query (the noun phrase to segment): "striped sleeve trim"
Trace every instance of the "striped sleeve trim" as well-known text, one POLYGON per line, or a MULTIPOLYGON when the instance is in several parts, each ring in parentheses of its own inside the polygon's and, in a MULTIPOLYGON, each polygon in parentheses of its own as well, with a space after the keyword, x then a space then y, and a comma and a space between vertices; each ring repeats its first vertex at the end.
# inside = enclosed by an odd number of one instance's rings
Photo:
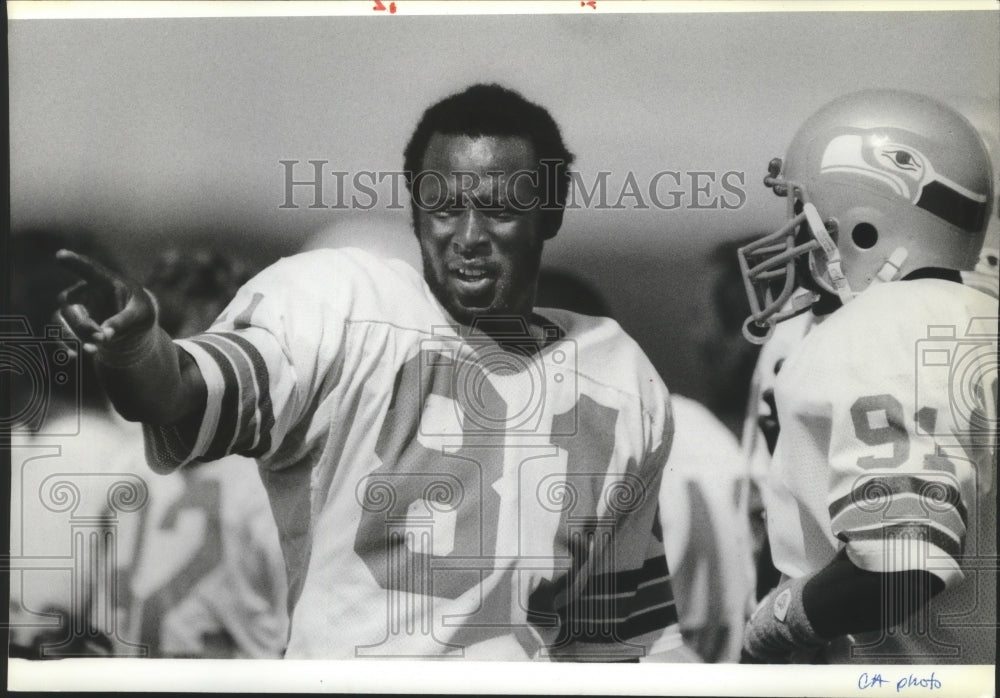
POLYGON ((949 588, 962 581, 964 574, 956 558, 960 546, 947 536, 927 527, 909 524, 896 526, 869 532, 864 535, 855 535, 847 541, 846 550, 849 559, 858 567, 870 572, 899 572, 909 570, 923 570, 936 576, 949 588))
POLYGON ((850 536, 856 531, 880 527, 891 521, 899 523, 923 524, 942 531, 960 541, 964 539, 966 532, 966 527, 959 511, 953 508, 932 511, 918 495, 903 493, 894 497, 890 510, 879 509, 874 511, 853 506, 842 510, 831 522, 831 530, 836 537, 850 536))
POLYGON ((646 559, 641 568, 611 572, 593 575, 588 579, 587 588, 615 588, 627 590, 637 589, 645 583, 665 577, 669 579, 669 572, 665 555, 660 555, 646 559))
MULTIPOLYGON (((878 542, 884 547, 894 545, 901 541, 921 543, 926 542, 937 548, 943 553, 952 558, 957 558, 961 556, 964 544, 947 533, 925 523, 915 523, 910 522, 890 525, 882 525, 871 530, 853 531, 836 536, 841 540, 849 544, 867 542, 878 542)), ((924 569, 926 565, 919 562, 915 568, 924 569)), ((929 564, 930 560, 922 561, 929 564)))
POLYGON ((852 521, 863 527, 878 522, 900 520, 933 522, 948 529, 960 537, 964 537, 968 519, 967 509, 956 486, 937 477, 902 476, 868 477, 846 495, 829 504, 829 512, 835 532, 852 528, 852 521))
POLYGON ((220 336, 227 338, 240 348, 250 363, 256 387, 256 393, 258 397, 257 410, 257 430, 256 439, 251 443, 247 444, 245 454, 252 457, 261 457, 271 449, 271 434, 274 427, 274 413, 270 390, 270 376, 266 362, 256 347, 244 338, 238 335, 230 333, 221 333, 220 336))
POLYGON ((224 388, 220 402, 220 412, 223 416, 205 453, 206 459, 215 459, 231 452, 258 458, 270 450, 274 418, 270 390, 270 380, 265 361, 259 351, 247 339, 231 333, 213 333, 201 335, 192 341, 202 348, 220 368, 224 388))
POLYGON ((240 382, 236 371, 227 354, 204 335, 190 340, 208 354, 220 369, 223 379, 223 390, 220 401, 220 418, 213 437, 204 454, 205 460, 214 460, 231 453, 230 448, 235 440, 238 426, 242 420, 244 412, 240 403, 240 382))
POLYGON ((559 613, 568 635, 578 642, 604 643, 631 639, 647 633, 663 629, 677 623, 678 617, 665 556, 647 559, 642 568, 597 575, 590 578, 582 595, 559 613))

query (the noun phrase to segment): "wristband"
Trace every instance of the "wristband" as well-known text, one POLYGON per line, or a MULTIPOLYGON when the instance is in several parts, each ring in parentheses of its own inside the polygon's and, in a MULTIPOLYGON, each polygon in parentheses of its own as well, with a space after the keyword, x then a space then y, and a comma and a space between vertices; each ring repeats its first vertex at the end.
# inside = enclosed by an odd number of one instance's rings
POLYGON ((744 633, 743 654, 745 659, 758 662, 787 663, 796 651, 820 648, 828 643, 817 634, 806 616, 803 604, 803 588, 810 577, 804 576, 783 582, 762 600, 747 623, 744 633))

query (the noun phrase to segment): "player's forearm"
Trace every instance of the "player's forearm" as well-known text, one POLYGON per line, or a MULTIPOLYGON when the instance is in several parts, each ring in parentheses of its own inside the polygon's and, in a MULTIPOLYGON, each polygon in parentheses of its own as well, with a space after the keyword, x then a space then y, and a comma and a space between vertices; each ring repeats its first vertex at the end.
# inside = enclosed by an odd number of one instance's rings
POLYGON ((829 565, 814 574, 785 580, 761 602, 748 622, 744 634, 742 662, 790 662, 796 654, 819 649, 832 640, 848 634, 867 632, 892 627, 919 609, 945 585, 933 575, 923 570, 909 570, 897 572, 871 572, 859 569, 842 550, 829 565))
POLYGON ((872 572, 857 568, 842 550, 829 565, 815 574, 803 587, 803 607, 810 622, 818 635, 826 639, 831 639, 848 634, 876 631, 888 624, 896 624, 919 610, 926 601, 945 587, 938 577, 924 570, 911 570, 896 572, 872 572))
POLYGON ((168 334, 156 325, 142 335, 114 347, 114 351, 100 351, 96 362, 100 379, 114 407, 125 419, 157 425, 167 425, 190 421, 203 413, 206 397, 206 387, 200 372, 192 359, 172 341, 168 334))

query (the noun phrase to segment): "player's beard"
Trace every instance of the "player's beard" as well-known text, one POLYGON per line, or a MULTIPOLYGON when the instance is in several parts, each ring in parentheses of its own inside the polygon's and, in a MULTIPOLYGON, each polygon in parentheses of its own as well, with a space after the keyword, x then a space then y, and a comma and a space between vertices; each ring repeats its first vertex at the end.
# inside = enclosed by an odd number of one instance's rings
POLYGON ((472 295, 462 295, 453 282, 453 278, 446 264, 436 262, 426 249, 422 248, 423 271, 425 280, 437 300, 454 320, 466 326, 472 325, 478 316, 510 316, 527 317, 532 312, 540 264, 541 249, 533 250, 521 255, 511 263, 498 265, 498 273, 489 288, 484 293, 472 295))

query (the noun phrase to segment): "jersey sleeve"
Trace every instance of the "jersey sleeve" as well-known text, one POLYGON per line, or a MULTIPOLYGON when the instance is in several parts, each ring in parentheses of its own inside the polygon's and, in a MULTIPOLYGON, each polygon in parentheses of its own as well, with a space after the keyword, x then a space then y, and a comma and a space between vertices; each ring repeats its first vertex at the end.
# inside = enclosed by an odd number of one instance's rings
MULTIPOLYGON (((147 460, 154 471, 165 472, 190 463, 216 460, 232 453, 271 462, 289 462, 306 447, 302 433, 307 425, 299 425, 330 367, 337 361, 343 324, 324 313, 324 304, 310 294, 309 279, 316 271, 295 263, 298 257, 275 264, 247 283, 206 333, 175 342, 195 360, 207 387, 207 402, 195 445, 185 444, 173 427, 144 426, 147 460)), ((329 290, 336 297, 336 287, 329 290)))
POLYGON ((961 580, 962 574, 957 561, 962 552, 966 535, 968 500, 962 480, 968 480, 971 473, 962 474, 954 459, 935 454, 933 446, 907 434, 904 420, 891 393, 861 394, 835 418, 834 427, 840 434, 831 456, 833 486, 829 506, 832 533, 846 544, 848 556, 859 568, 875 572, 893 572, 918 569, 930 571, 948 584, 961 580), (886 441, 881 443, 852 443, 851 432, 886 441), (871 445, 892 448, 893 455, 871 456, 871 445), (899 469, 887 470, 884 466, 899 459, 899 469))
MULTIPOLYGON (((830 494, 827 502, 832 532, 846 547, 847 555, 858 567, 875 573, 925 569, 950 586, 964 578, 959 562, 966 543, 971 512, 977 498, 977 463, 961 447, 956 437, 969 427, 954 415, 952 397, 955 386, 948 371, 925 370, 916 359, 922 341, 917 333, 899 332, 895 337, 863 325, 850 335, 849 355, 828 346, 832 353, 853 357, 852 361, 833 362, 834 368, 816 388, 830 394, 830 494)), ((926 332, 927 323, 911 322, 913 328, 926 332)), ((828 330, 839 330, 832 320, 828 330)))

